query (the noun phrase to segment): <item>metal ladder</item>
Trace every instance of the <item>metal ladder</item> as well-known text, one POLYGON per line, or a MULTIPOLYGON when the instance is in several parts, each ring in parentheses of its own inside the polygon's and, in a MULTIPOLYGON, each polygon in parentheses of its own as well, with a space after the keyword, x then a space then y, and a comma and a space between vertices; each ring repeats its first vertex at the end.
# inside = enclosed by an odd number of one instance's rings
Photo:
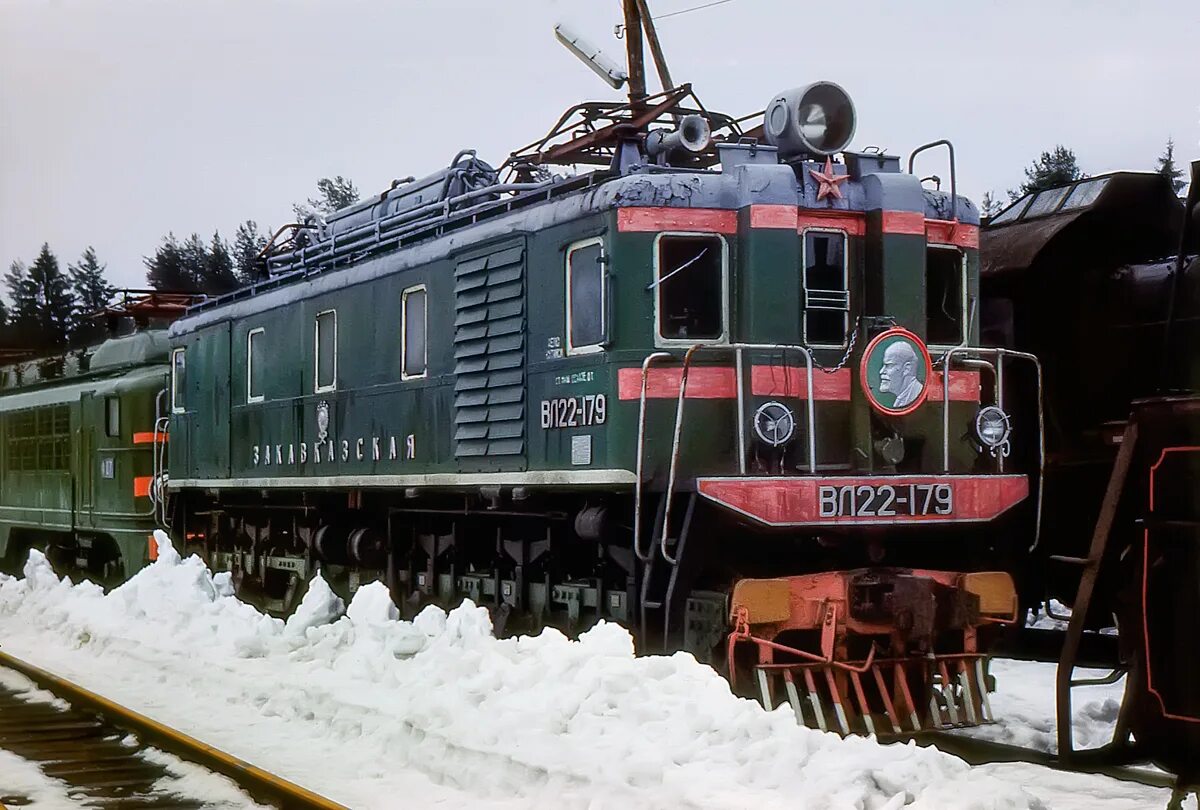
MULTIPOLYGON (((1106 685, 1114 683, 1126 673, 1122 667, 1101 678, 1083 679, 1074 678, 1085 622, 1107 548, 1112 528, 1133 460, 1138 437, 1138 424, 1132 415, 1126 425, 1094 530, 1087 558, 1053 555, 1048 559, 1082 568, 1079 588, 1074 603, 1056 674, 1056 711, 1058 755, 1065 763, 1078 758, 1082 752, 1076 750, 1073 743, 1071 690, 1078 686, 1106 685)), ((1128 701, 1122 703, 1112 745, 1122 745, 1129 739, 1128 701)))

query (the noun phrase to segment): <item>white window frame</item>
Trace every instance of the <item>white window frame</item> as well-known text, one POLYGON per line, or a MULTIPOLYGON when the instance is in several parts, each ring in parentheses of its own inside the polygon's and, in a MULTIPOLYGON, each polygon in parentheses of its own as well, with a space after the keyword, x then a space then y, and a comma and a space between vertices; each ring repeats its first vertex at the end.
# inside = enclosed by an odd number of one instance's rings
POLYGON ((403 289, 401 297, 401 351, 400 355, 401 375, 401 380, 425 379, 428 375, 428 292, 426 284, 419 284, 403 289), (407 328, 408 322, 407 301, 410 294, 419 291, 425 293, 425 302, 422 313, 423 322, 422 327, 425 339, 423 371, 417 374, 410 374, 407 370, 407 328))
POLYGON ((653 284, 652 291, 654 298, 654 346, 659 347, 690 346, 699 344, 710 345, 728 345, 730 332, 729 249, 728 242, 724 235, 714 232, 692 231, 665 231, 657 234, 653 244, 652 280, 653 284), (660 275, 660 242, 665 237, 709 237, 718 239, 722 247, 721 266, 721 296, 722 333, 717 337, 701 339, 693 338, 681 339, 663 337, 661 330, 660 293, 658 286, 660 275))
POLYGON ((170 356, 171 360, 170 375, 171 412, 177 414, 185 412, 185 407, 179 404, 180 396, 179 382, 177 371, 178 366, 176 358, 182 355, 184 359, 186 369, 186 348, 181 347, 173 349, 170 356))
POLYGON ((338 339, 337 310, 332 308, 317 312, 314 318, 314 393, 322 393, 335 391, 337 387, 338 349, 338 339), (327 315, 333 315, 333 366, 332 383, 323 386, 320 383, 320 341, 319 322, 321 317, 327 315))
POLYGON ((565 253, 564 271, 566 311, 565 341, 566 355, 583 355, 603 352, 608 339, 608 275, 607 271, 605 243, 603 237, 593 237, 569 244, 565 253), (572 342, 571 256, 576 251, 594 245, 600 245, 601 267, 601 342, 576 347, 572 342))
POLYGON ((254 337, 265 333, 265 328, 258 327, 250 330, 247 334, 246 349, 246 403, 257 403, 265 401, 265 394, 253 395, 252 385, 253 373, 253 354, 252 347, 254 337))
MULTIPOLYGON (((960 338, 956 344, 928 344, 928 348, 942 351, 967 346, 969 341, 970 315, 968 308, 969 297, 968 292, 967 253, 965 249, 957 245, 945 243, 928 243, 926 249, 950 250, 958 252, 960 257, 960 281, 962 316, 960 338)), ((926 264, 926 276, 924 280, 928 280, 928 269, 926 264)), ((926 329, 928 325, 928 314, 926 314, 926 329)))
POLYGON ((800 276, 802 296, 807 296, 807 235, 811 232, 837 234, 841 235, 843 239, 843 287, 846 291, 847 299, 847 308, 843 316, 843 340, 839 343, 813 343, 808 340, 807 328, 808 309, 806 300, 802 301, 801 326, 801 337, 803 345, 815 348, 844 349, 848 346, 850 323, 849 253, 850 249, 850 237, 848 232, 843 229, 816 226, 804 228, 800 234, 801 256, 800 276))

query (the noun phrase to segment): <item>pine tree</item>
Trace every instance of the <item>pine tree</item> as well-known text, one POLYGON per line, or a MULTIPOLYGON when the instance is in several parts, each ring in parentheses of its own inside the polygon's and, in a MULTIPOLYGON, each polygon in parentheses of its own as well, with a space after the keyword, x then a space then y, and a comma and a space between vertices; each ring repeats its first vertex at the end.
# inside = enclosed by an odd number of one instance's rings
POLYGON ((190 280, 192 289, 206 293, 205 284, 208 260, 208 250, 206 245, 198 234, 194 232, 181 246, 181 261, 184 272, 190 280))
POLYGON ((196 292, 198 288, 195 279, 189 273, 184 261, 183 249, 172 232, 163 239, 162 244, 157 248, 153 257, 143 258, 147 271, 147 283, 156 290, 168 292, 196 292))
POLYGON ((22 339, 29 339, 36 327, 36 295, 30 284, 27 267, 20 260, 12 261, 9 270, 5 277, 5 283, 13 306, 9 315, 11 325, 19 332, 22 339))
POLYGON ((206 292, 214 294, 221 294, 238 289, 239 283, 234 273, 234 266, 228 243, 223 240, 218 232, 214 232, 207 255, 203 280, 201 287, 206 292))
POLYGON ((325 217, 337 210, 359 202, 359 191, 351 180, 339 175, 332 178, 322 178, 317 181, 318 198, 307 198, 306 203, 293 205, 293 210, 299 223, 318 215, 325 217))
POLYGON ((45 242, 38 256, 28 270, 28 284, 33 293, 36 303, 36 322, 39 342, 44 346, 60 346, 68 343, 75 321, 75 297, 68 278, 60 269, 58 261, 45 242))
POLYGON ((1000 213, 1004 209, 1005 205, 998 200, 991 190, 985 192, 981 200, 980 207, 981 217, 989 219, 1000 213))
POLYGON ((233 251, 233 258, 237 276, 241 284, 246 285, 252 284, 260 278, 258 255, 267 243, 267 238, 259 233, 256 222, 252 220, 248 220, 239 225, 235 237, 233 251))
POLYGON ((1045 152, 1029 167, 1025 169, 1026 180, 1019 189, 1007 192, 1013 202, 1030 193, 1065 184, 1088 176, 1080 170, 1075 153, 1061 145, 1056 145, 1053 151, 1045 152))
POLYGON ((102 339, 104 332, 103 324, 90 317, 108 306, 116 290, 104 276, 106 265, 100 263, 93 247, 88 246, 78 262, 69 266, 70 279, 76 300, 76 310, 74 314, 71 337, 74 343, 89 343, 102 339))
POLYGON ((1156 172, 1166 177, 1171 184, 1173 192, 1177 195, 1182 191, 1186 184, 1183 178, 1183 170, 1178 168, 1174 160, 1174 148, 1173 139, 1169 138, 1166 144, 1165 152, 1157 160, 1156 172))
POLYGON ((86 316, 104 309, 110 302, 115 292, 115 288, 107 280, 104 275, 107 266, 100 263, 93 247, 88 246, 77 263, 69 265, 69 272, 80 315, 86 316))

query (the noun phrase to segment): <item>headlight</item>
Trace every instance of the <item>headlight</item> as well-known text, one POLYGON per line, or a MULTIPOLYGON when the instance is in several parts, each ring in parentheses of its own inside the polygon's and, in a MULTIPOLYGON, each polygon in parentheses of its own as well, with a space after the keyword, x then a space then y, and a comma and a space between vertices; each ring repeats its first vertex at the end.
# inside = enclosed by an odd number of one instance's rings
POLYGON ((995 452, 1006 445, 1011 431, 1011 425, 1008 415, 1000 408, 996 406, 987 406, 978 412, 975 422, 976 434, 983 445, 995 452))
POLYGON ((753 426, 756 434, 761 441, 772 447, 778 447, 788 442, 794 433, 795 429, 795 416, 791 409, 778 401, 771 401, 760 406, 755 412, 753 426))

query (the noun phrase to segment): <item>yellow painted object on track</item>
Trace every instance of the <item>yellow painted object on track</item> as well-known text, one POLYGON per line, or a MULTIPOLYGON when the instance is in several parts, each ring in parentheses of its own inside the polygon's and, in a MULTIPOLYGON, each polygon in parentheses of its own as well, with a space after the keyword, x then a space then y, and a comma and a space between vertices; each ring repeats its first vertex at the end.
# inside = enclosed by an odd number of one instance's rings
POLYGON ((21 673, 42 687, 77 706, 92 709, 156 745, 228 777, 260 799, 270 801, 285 809, 350 810, 345 806, 330 800, 134 711, 4 652, 0 652, 0 664, 21 673))

